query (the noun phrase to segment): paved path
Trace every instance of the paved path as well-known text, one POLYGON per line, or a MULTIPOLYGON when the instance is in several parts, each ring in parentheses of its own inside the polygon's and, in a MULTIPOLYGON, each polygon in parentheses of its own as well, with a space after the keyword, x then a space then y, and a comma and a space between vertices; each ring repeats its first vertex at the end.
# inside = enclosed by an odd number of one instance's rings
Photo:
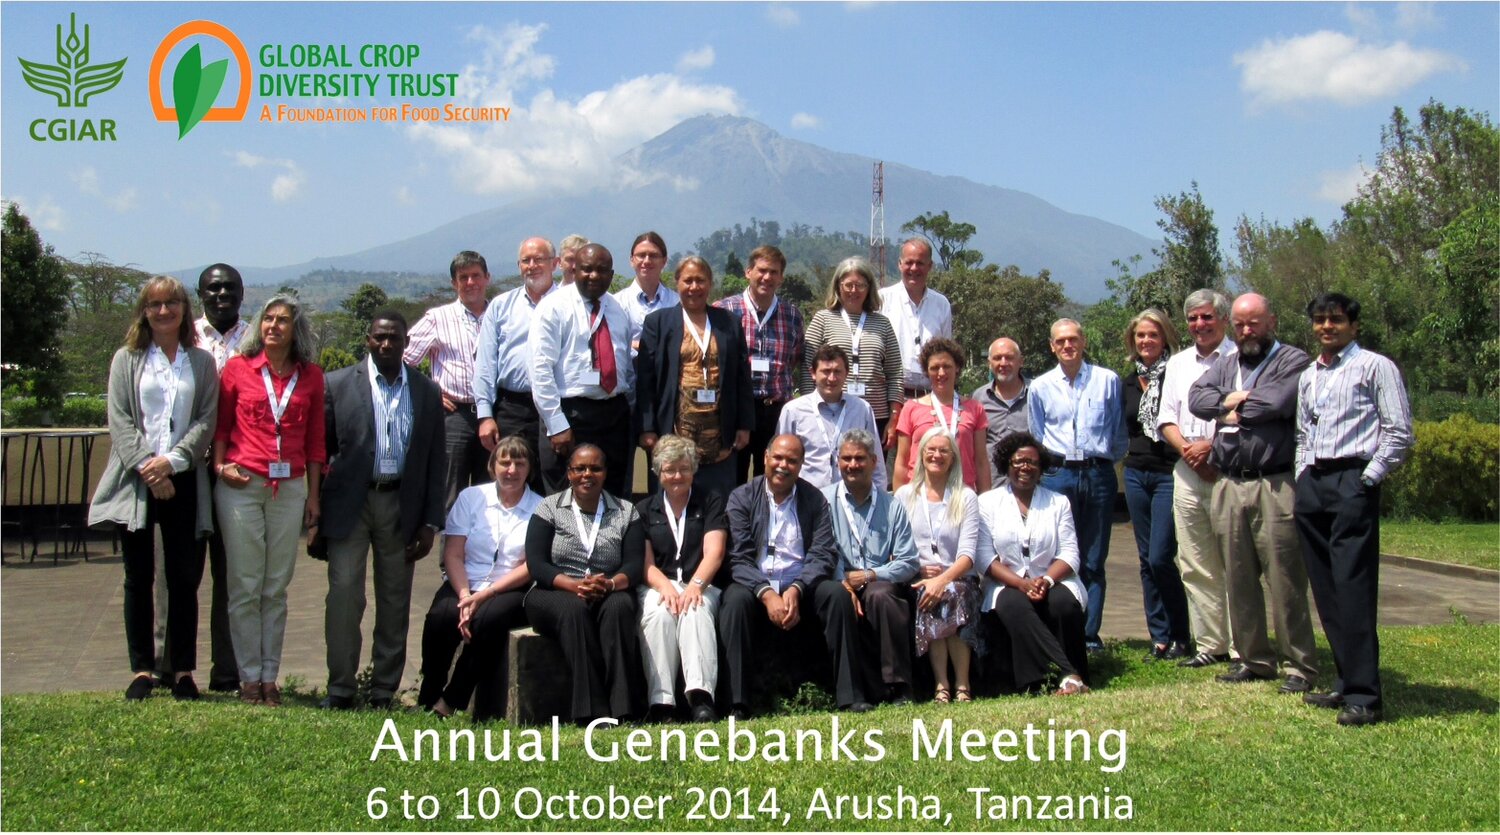
MULTIPOLYGON (((121 690, 130 680, 123 630, 122 562, 103 541, 95 541, 89 562, 75 556, 53 565, 46 546, 34 564, 18 559, 10 547, 0 573, 0 693, 121 690)), ((1473 621, 1500 622, 1500 581, 1492 574, 1484 579, 1456 577, 1387 562, 1382 568, 1381 623, 1387 625, 1445 624, 1453 620, 1450 608, 1473 621)), ((325 646, 323 628, 326 565, 301 553, 289 594, 289 617, 281 677, 298 676, 311 686, 326 686, 325 646)), ((1134 535, 1126 521, 1115 524, 1107 567, 1109 586, 1103 632, 1105 638, 1146 639, 1134 535)), ((430 556, 417 567, 405 687, 416 682, 423 617, 440 581, 436 556, 430 556)), ((209 583, 207 573, 201 590, 200 687, 207 684, 208 635, 206 626, 209 583)), ((366 654, 373 617, 373 603, 363 622, 366 654)))

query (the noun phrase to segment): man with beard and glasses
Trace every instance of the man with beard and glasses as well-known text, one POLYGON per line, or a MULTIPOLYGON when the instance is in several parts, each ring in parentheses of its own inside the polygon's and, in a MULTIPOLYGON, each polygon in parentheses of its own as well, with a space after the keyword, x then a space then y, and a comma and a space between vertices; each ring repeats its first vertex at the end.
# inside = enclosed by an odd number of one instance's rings
POLYGON ((1188 396, 1189 411, 1199 419, 1218 421, 1209 460, 1223 476, 1214 485, 1212 507, 1226 568, 1230 631, 1240 662, 1216 679, 1229 684, 1278 678, 1278 653, 1285 670, 1282 693, 1305 694, 1316 676, 1315 647, 1307 599, 1308 577, 1301 557, 1293 511, 1295 491, 1292 472, 1296 448, 1295 426, 1298 382, 1310 359, 1304 351, 1274 339, 1277 321, 1267 299, 1251 292, 1236 299, 1231 309, 1231 325, 1239 353, 1223 356, 1193 384, 1188 396), (1261 588, 1261 575, 1265 575, 1278 647, 1272 648, 1266 629, 1266 608, 1261 588))

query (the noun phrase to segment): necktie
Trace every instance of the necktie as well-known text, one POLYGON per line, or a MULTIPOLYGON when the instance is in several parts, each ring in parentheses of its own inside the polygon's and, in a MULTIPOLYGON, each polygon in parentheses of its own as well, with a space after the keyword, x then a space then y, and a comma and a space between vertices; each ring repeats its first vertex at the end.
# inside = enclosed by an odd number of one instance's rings
MULTIPOLYGON (((616 364, 608 322, 606 317, 599 324, 593 335, 591 342, 600 375, 600 383, 607 394, 612 394, 617 384, 616 364)), ((599 300, 590 300, 591 325, 601 314, 599 300)))

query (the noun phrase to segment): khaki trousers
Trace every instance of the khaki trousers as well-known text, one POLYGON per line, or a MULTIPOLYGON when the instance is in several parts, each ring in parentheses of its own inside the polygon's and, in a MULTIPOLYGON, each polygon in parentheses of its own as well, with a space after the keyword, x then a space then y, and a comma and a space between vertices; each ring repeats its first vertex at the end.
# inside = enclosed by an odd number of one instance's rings
POLYGON ((1216 655, 1230 654, 1232 646, 1228 612, 1226 567, 1218 535, 1215 528, 1212 506, 1215 483, 1200 478, 1186 462, 1179 460, 1174 469, 1173 514, 1178 546, 1177 553, 1178 566, 1186 593, 1192 634, 1198 651, 1216 655))

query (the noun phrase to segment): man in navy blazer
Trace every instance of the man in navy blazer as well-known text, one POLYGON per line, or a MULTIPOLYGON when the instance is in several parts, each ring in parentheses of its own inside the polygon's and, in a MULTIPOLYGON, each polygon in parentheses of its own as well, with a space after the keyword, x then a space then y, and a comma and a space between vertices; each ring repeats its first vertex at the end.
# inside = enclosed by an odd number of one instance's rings
POLYGON ((856 615, 852 596, 833 578, 839 555, 827 501, 817 488, 799 478, 804 447, 795 434, 774 437, 765 454, 766 473, 733 490, 728 500, 732 584, 722 594, 718 625, 731 714, 741 718, 748 716, 751 699, 749 676, 753 633, 768 622, 792 639, 780 642, 782 651, 799 651, 816 638, 808 630, 821 631, 833 669, 836 701, 840 709, 863 713, 871 709, 856 674, 856 615))
MULTIPOLYGON (((715 407, 719 421, 718 447, 712 460, 701 463, 694 478, 694 487, 726 496, 736 483, 734 468, 739 450, 748 444, 755 420, 749 356, 742 325, 737 318, 725 310, 707 306, 712 284, 712 269, 704 260, 695 256, 683 259, 675 272, 679 305, 654 311, 645 317, 634 367, 638 387, 634 413, 639 432, 639 445, 650 453, 660 435, 677 432, 681 396, 686 393, 694 402, 715 407), (707 339, 700 344, 703 354, 716 344, 718 376, 712 380, 706 372, 701 382, 684 390, 682 375, 684 335, 691 319, 693 340, 707 339)), ((649 483, 649 492, 656 492, 654 473, 649 483)))
POLYGON ((376 613, 372 651, 371 706, 388 707, 399 686, 405 659, 413 564, 427 555, 444 520, 447 462, 442 394, 436 385, 414 368, 401 364, 407 342, 407 321, 398 311, 377 312, 367 331, 367 359, 327 375, 325 417, 329 465, 321 489, 324 516, 321 534, 326 538, 329 581, 325 618, 329 695, 322 706, 334 709, 352 709, 361 649, 360 623, 365 607, 365 573, 368 551, 374 550, 376 613))

